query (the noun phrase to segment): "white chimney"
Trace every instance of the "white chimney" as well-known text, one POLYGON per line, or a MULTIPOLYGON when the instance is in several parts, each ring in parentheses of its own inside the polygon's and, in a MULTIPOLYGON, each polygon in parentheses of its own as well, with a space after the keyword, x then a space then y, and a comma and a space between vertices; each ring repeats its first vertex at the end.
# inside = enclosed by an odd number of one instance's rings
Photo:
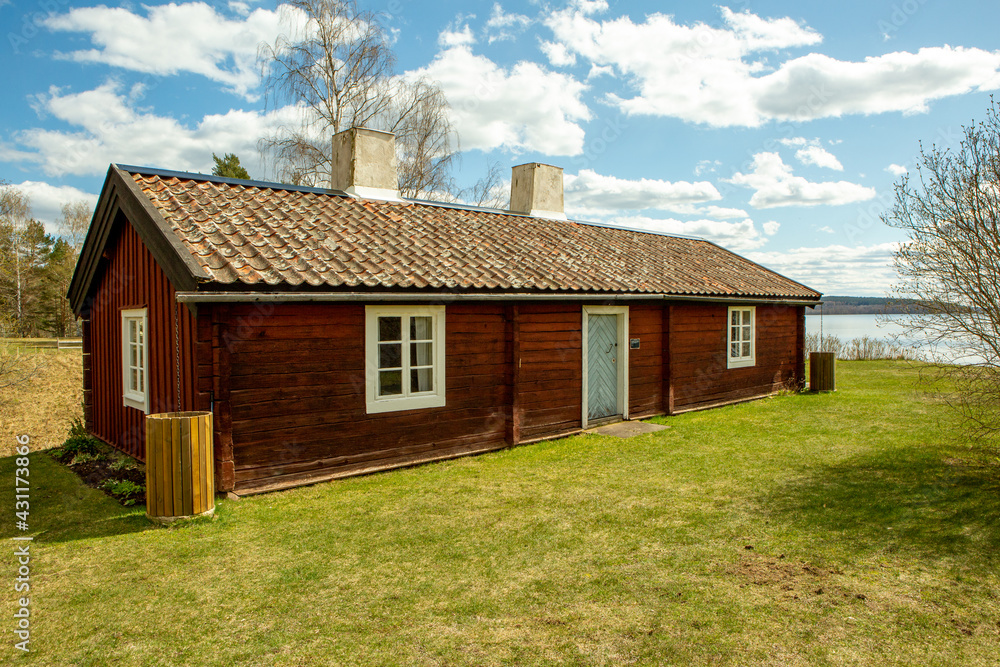
POLYGON ((332 143, 331 187, 357 197, 395 201, 399 201, 394 134, 360 127, 353 127, 333 135, 332 143))
POLYGON ((530 163, 512 167, 510 208, 512 212, 530 215, 538 217, 565 220, 563 192, 563 168, 539 163, 530 163))

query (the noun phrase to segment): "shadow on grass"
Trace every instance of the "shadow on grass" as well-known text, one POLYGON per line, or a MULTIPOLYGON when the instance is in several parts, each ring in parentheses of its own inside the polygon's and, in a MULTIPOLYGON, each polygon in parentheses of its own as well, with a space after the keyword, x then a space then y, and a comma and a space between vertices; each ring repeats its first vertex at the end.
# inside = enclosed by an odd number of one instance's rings
POLYGON ((957 564, 979 567, 1000 562, 1000 467, 995 460, 984 456, 977 459, 968 449, 952 458, 940 448, 914 448, 893 451, 879 456, 859 457, 834 466, 818 468, 805 477, 777 489, 762 500, 765 506, 779 520, 822 539, 837 536, 857 549, 878 552, 906 551, 927 559, 951 559, 957 564))
POLYGON ((27 491, 29 505, 28 530, 23 532, 17 528, 14 512, 21 508, 15 508, 15 457, 0 457, 0 510, 12 518, 0 524, 0 538, 8 538, 16 535, 33 536, 39 543, 53 543, 123 534, 152 529, 153 527, 145 518, 143 506, 126 508, 100 491, 86 486, 75 473, 54 460, 45 452, 30 453, 28 488, 16 492, 22 494, 27 491))

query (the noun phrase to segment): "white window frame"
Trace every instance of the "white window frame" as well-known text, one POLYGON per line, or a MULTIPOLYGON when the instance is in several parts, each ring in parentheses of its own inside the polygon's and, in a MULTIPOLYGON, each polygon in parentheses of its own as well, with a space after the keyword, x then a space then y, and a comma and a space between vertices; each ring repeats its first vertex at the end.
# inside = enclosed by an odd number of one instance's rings
POLYGON ((445 368, 445 306, 380 306, 366 306, 365 335, 366 400, 366 410, 368 414, 396 411, 442 407, 446 405, 445 368), (401 396, 383 397, 377 396, 379 363, 378 318, 382 316, 403 317, 401 318, 432 316, 433 346, 433 391, 410 394, 408 381, 410 368, 409 326, 404 321, 401 328, 402 344, 402 366, 403 392, 401 396))
POLYGON ((755 366, 756 344, 756 306, 732 306, 728 308, 726 321, 727 339, 726 353, 729 369, 755 366), (732 316, 735 311, 749 311, 750 315, 750 352, 749 356, 740 355, 734 357, 732 353, 732 346, 734 342, 745 343, 742 339, 738 341, 733 341, 733 333, 732 316))
POLYGON ((122 381, 123 405, 141 410, 145 413, 149 413, 149 341, 148 314, 146 308, 121 310, 121 323, 122 381), (129 321, 139 321, 142 329, 141 356, 141 366, 143 385, 141 392, 130 387, 130 372, 132 368, 130 361, 130 348, 132 344, 129 335, 129 321))

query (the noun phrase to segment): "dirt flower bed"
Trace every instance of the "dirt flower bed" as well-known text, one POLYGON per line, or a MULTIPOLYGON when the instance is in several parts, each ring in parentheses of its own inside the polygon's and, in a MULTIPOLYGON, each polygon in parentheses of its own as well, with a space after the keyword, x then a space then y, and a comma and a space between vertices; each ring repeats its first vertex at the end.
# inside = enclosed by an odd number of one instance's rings
POLYGON ((86 485, 98 489, 117 500, 125 506, 141 505, 145 503, 145 471, 142 463, 112 448, 89 435, 80 422, 75 421, 70 436, 61 447, 50 450, 51 456, 75 472, 86 485))

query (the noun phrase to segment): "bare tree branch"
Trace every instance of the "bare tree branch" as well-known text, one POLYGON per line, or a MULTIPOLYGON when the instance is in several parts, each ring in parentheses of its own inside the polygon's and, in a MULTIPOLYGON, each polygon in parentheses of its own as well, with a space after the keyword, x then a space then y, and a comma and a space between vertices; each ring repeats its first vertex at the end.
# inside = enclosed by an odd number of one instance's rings
POLYGON ((355 125, 395 132, 399 167, 399 191, 406 197, 454 190, 449 173, 455 152, 446 99, 437 86, 425 80, 409 80, 394 75, 395 58, 385 29, 376 13, 359 10, 354 0, 287 0, 281 5, 289 30, 273 43, 263 45, 258 54, 267 92, 267 105, 275 109, 287 104, 299 105, 302 120, 296 125, 283 127, 273 136, 262 139, 258 148, 274 165, 279 179, 296 184, 327 185, 331 174, 331 135, 355 125))
POLYGON ((990 107, 985 121, 964 128, 964 138, 957 148, 922 147, 915 177, 904 176, 896 186, 893 208, 881 217, 886 224, 904 230, 910 239, 896 252, 895 265, 901 280, 895 291, 901 297, 917 298, 926 316, 913 315, 907 323, 908 333, 925 335, 968 363, 942 366, 958 388, 952 402, 960 408, 973 435, 988 437, 1000 435, 1000 224, 1000 110, 994 102, 990 107))

